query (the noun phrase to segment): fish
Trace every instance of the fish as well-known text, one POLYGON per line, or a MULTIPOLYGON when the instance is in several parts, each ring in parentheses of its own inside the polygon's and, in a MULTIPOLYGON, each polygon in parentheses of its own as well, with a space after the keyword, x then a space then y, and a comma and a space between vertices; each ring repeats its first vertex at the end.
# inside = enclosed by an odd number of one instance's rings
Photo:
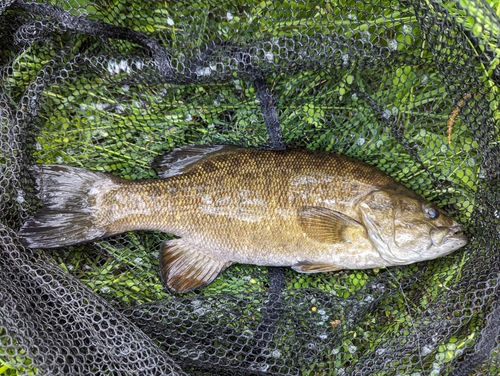
POLYGON ((87 242, 129 231, 152 230, 173 234, 175 238, 164 243, 159 253, 160 276, 163 283, 169 290, 179 293, 195 290, 207 285, 233 263, 289 267, 300 273, 330 272, 346 269, 367 269, 411 264, 444 256, 466 245, 467 239, 463 227, 441 209, 407 188, 385 173, 366 163, 340 154, 303 150, 264 150, 216 145, 190 145, 177 148, 153 160, 152 167, 158 172, 158 179, 128 180, 106 173, 61 165, 33 165, 31 169, 43 207, 26 221, 19 232, 20 241, 29 248, 54 248, 87 242))

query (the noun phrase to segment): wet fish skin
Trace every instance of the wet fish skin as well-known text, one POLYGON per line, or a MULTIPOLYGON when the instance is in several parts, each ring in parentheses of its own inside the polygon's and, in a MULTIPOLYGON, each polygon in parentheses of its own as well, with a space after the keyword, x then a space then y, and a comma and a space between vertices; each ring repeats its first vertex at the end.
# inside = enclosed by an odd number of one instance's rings
POLYGON ((160 173, 160 180, 130 181, 109 175, 72 167, 53 165, 34 166, 34 170, 44 206, 34 217, 28 220, 19 233, 25 245, 35 248, 50 248, 79 243, 132 230, 159 230, 180 237, 165 244, 160 254, 161 275, 166 286, 174 291, 183 292, 205 286, 233 262, 273 266, 290 266, 299 272, 309 273, 345 269, 358 269, 407 264, 443 256, 465 245, 468 239, 461 233, 463 228, 445 213, 379 170, 365 163, 343 156, 328 153, 292 150, 286 151, 269 151, 217 146, 187 146, 175 150, 156 160, 156 166, 160 173))

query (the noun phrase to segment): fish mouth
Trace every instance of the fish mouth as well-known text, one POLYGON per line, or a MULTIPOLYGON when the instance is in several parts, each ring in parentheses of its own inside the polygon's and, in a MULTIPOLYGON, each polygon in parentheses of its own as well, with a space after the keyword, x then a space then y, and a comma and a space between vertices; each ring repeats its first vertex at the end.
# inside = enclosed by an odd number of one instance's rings
POLYGON ((450 245, 451 246, 452 244, 458 247, 465 245, 467 242, 467 238, 464 233, 465 228, 461 225, 458 225, 450 227, 441 227, 435 228, 431 231, 430 235, 432 243, 432 246, 438 247, 450 245))

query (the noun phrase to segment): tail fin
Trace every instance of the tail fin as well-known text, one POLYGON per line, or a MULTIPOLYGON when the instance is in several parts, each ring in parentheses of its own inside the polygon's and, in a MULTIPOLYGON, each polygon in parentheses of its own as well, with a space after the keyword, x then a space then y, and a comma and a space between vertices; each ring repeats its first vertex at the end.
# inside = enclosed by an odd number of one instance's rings
POLYGON ((32 248, 54 248, 74 244, 81 243, 106 236, 106 230, 96 225, 95 216, 97 210, 95 196, 101 187, 110 186, 105 182, 112 182, 115 178, 108 174, 90 171, 80 168, 56 165, 36 165, 30 169, 35 177, 43 207, 34 216, 27 220, 19 232, 20 240, 26 246, 32 248))

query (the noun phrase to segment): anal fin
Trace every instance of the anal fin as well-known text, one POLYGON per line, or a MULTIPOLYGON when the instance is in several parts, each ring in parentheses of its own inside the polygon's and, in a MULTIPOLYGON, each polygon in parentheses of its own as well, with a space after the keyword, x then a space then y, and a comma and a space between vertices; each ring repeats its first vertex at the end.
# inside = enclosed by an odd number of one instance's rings
POLYGON ((189 244, 181 239, 175 239, 164 244, 159 256, 159 262, 161 277, 163 282, 166 287, 175 292, 181 293, 191 291, 202 287, 208 284, 216 278, 218 274, 225 270, 232 263, 230 262, 209 256, 196 249, 195 245, 189 244))
POLYGON ((332 264, 315 264, 304 262, 291 266, 293 267, 291 268, 300 273, 314 273, 325 272, 336 271, 344 269, 344 267, 332 264))

